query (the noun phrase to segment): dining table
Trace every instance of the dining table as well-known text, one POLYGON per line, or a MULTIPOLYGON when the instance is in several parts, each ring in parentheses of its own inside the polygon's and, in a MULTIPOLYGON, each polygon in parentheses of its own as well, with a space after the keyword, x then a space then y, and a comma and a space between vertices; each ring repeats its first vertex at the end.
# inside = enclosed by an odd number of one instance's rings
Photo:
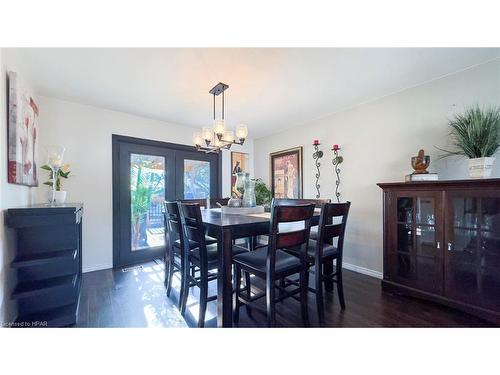
MULTIPOLYGON (((233 240, 244 238, 248 238, 252 239, 257 236, 269 234, 271 213, 267 212, 254 214, 232 214, 222 213, 220 208, 202 209, 202 218, 209 235, 217 239, 218 259, 217 288, 217 327, 232 327, 233 321, 233 312, 232 261, 232 252, 233 240)), ((315 226, 319 224, 320 209, 315 209, 311 225, 315 226)), ((324 269, 329 275, 333 270, 333 262, 329 264, 324 265, 324 269)), ((333 290, 333 283, 329 283, 324 285, 326 290, 333 290)))

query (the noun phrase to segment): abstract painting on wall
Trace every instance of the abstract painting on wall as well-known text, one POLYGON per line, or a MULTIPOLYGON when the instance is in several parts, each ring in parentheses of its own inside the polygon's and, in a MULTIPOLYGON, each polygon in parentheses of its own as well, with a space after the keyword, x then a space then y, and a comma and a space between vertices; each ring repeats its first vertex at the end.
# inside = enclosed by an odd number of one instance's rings
POLYGON ((271 163, 271 182, 272 196, 276 198, 281 198, 295 199, 302 198, 302 189, 303 185, 302 176, 302 147, 297 147, 292 149, 271 153, 270 157, 271 163))
POLYGON ((19 78, 15 72, 8 72, 7 82, 8 98, 8 182, 30 186, 38 186, 37 171, 38 122, 39 110, 31 92, 20 83, 19 78))

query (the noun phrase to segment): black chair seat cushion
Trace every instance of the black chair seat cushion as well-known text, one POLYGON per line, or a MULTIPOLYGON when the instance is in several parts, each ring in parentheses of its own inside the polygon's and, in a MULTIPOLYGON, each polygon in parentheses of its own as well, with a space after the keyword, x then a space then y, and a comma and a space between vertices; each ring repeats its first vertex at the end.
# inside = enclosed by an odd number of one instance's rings
MULTIPOLYGON (((338 250, 335 246, 325 243, 323 245, 323 251, 322 258, 327 258, 329 257, 336 258, 338 254, 338 250)), ((308 249, 308 260, 310 263, 314 263, 315 255, 317 250, 316 246, 318 241, 310 239, 308 249)), ((300 248, 292 248, 284 250, 295 255, 299 257, 300 248)))
MULTIPOLYGON (((217 257, 218 253, 217 248, 217 244, 210 244, 212 245, 207 245, 207 257, 208 263, 212 263, 217 262, 217 257)), ((245 248, 238 246, 234 245, 236 246, 233 246, 233 256, 239 254, 244 253, 249 251, 245 248)), ((199 248, 196 248, 191 251, 191 256, 199 260, 200 260, 200 252, 199 248)))
MULTIPOLYGON (((322 256, 323 258, 332 257, 336 257, 338 253, 338 251, 336 247, 332 245, 325 243, 323 245, 323 252, 322 256)), ((317 242, 318 241, 312 240, 309 241, 308 251, 308 255, 313 258, 315 257, 317 242)))
MULTIPOLYGON (((205 241, 207 245, 217 243, 217 240, 214 238, 207 236, 205 236, 205 241)), ((199 246, 197 242, 190 240, 189 241, 189 245, 190 249, 193 249, 199 246)), ((178 238, 174 243, 174 247, 179 248, 180 248, 180 241, 178 238)))
MULTIPOLYGON (((266 261, 268 252, 268 248, 262 248, 254 251, 242 253, 233 257, 233 262, 251 270, 254 270, 260 273, 266 273, 266 261)), ((282 273, 296 269, 300 269, 301 265, 299 258, 277 249, 276 254, 276 262, 275 269, 276 273, 282 273)))

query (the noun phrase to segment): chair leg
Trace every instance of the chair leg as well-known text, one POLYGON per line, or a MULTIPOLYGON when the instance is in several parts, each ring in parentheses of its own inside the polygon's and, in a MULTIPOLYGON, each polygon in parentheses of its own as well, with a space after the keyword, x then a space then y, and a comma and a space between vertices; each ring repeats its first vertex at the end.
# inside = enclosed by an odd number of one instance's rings
POLYGON ((341 261, 337 260, 336 272, 337 274, 336 278, 337 284, 337 289, 339 297, 341 308, 343 311, 345 308, 345 302, 343 290, 342 270, 341 261))
POLYGON ((207 306, 208 290, 208 277, 206 273, 206 271, 202 271, 201 274, 201 278, 200 283, 201 281, 200 296, 199 313, 198 326, 199 328, 203 328, 204 326, 206 310, 207 306))
MULTIPOLYGON (((287 279, 283 278, 281 279, 280 279, 279 283, 281 288, 285 288, 285 280, 287 279)), ((281 297, 283 294, 284 293, 282 289, 279 289, 278 294, 281 297)), ((284 300, 280 301, 283 302, 283 301, 284 300)))
MULTIPOLYGON (((250 299, 251 297, 251 282, 250 273, 246 272, 244 272, 245 274, 245 287, 247 298, 250 299)), ((252 312, 251 308, 247 303, 246 306, 246 310, 248 315, 251 316, 252 312)))
POLYGON ((309 274, 307 269, 306 269, 300 272, 300 297, 301 311, 303 323, 305 327, 309 327, 308 308, 308 280, 309 274))
POLYGON ((169 284, 169 277, 171 264, 170 263, 170 255, 168 255, 168 249, 166 253, 165 252, 164 263, 165 268, 164 273, 164 283, 165 287, 167 290, 167 297, 169 294, 168 290, 169 284))
MULTIPOLYGON (((330 260, 323 263, 323 274, 325 275, 329 275, 333 273, 334 266, 333 265, 333 260, 330 260)), ((324 284, 325 290, 329 292, 333 292, 334 284, 333 286, 333 281, 329 279, 324 279, 324 284)))
POLYGON ((239 299, 241 284, 241 271, 240 267, 236 266, 235 267, 235 274, 233 282, 233 284, 235 292, 235 300, 233 316, 233 319, 236 325, 239 321, 239 315, 240 303, 239 299))
POLYGON ((324 309, 323 294, 322 275, 323 277, 322 269, 322 265, 320 264, 316 266, 315 271, 315 281, 316 299, 316 303, 318 315, 320 326, 324 326, 324 309))
POLYGON ((181 267, 180 271, 181 279, 181 283, 179 296, 178 307, 179 305, 179 310, 181 310, 183 301, 184 301, 185 286, 184 281, 186 279, 187 275, 185 274, 185 270, 183 265, 182 264, 183 261, 181 261, 181 267))
POLYGON ((273 276, 268 274, 266 280, 266 299, 267 321, 268 327, 275 327, 276 323, 275 298, 275 281, 273 276))
POLYGON ((184 261, 183 269, 182 284, 182 288, 181 309, 181 315, 184 317, 187 304, 188 295, 189 295, 190 272, 189 261, 184 261))
POLYGON ((172 253, 168 262, 169 263, 167 279, 166 281, 167 283, 166 287, 167 289, 166 293, 169 298, 171 292, 172 286, 172 282, 174 271, 175 266, 174 265, 174 258, 172 253))

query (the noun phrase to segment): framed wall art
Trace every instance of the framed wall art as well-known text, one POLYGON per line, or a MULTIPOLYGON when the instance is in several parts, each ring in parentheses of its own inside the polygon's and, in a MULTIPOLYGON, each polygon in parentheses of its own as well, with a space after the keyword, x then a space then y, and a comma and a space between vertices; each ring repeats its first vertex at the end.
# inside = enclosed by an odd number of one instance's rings
POLYGON ((302 159, 303 149, 302 146, 277 152, 275 152, 270 154, 271 171, 271 188, 273 197, 280 198, 298 199, 303 197, 303 175, 302 170, 303 166, 302 159))
POLYGON ((249 172, 249 155, 246 153, 236 152, 232 151, 231 154, 231 195, 235 191, 236 173, 243 172, 249 172))
POLYGON ((7 82, 8 98, 8 182, 11 183, 29 186, 38 186, 37 170, 38 124, 39 109, 30 90, 26 89, 20 82, 16 72, 8 72, 7 82))

